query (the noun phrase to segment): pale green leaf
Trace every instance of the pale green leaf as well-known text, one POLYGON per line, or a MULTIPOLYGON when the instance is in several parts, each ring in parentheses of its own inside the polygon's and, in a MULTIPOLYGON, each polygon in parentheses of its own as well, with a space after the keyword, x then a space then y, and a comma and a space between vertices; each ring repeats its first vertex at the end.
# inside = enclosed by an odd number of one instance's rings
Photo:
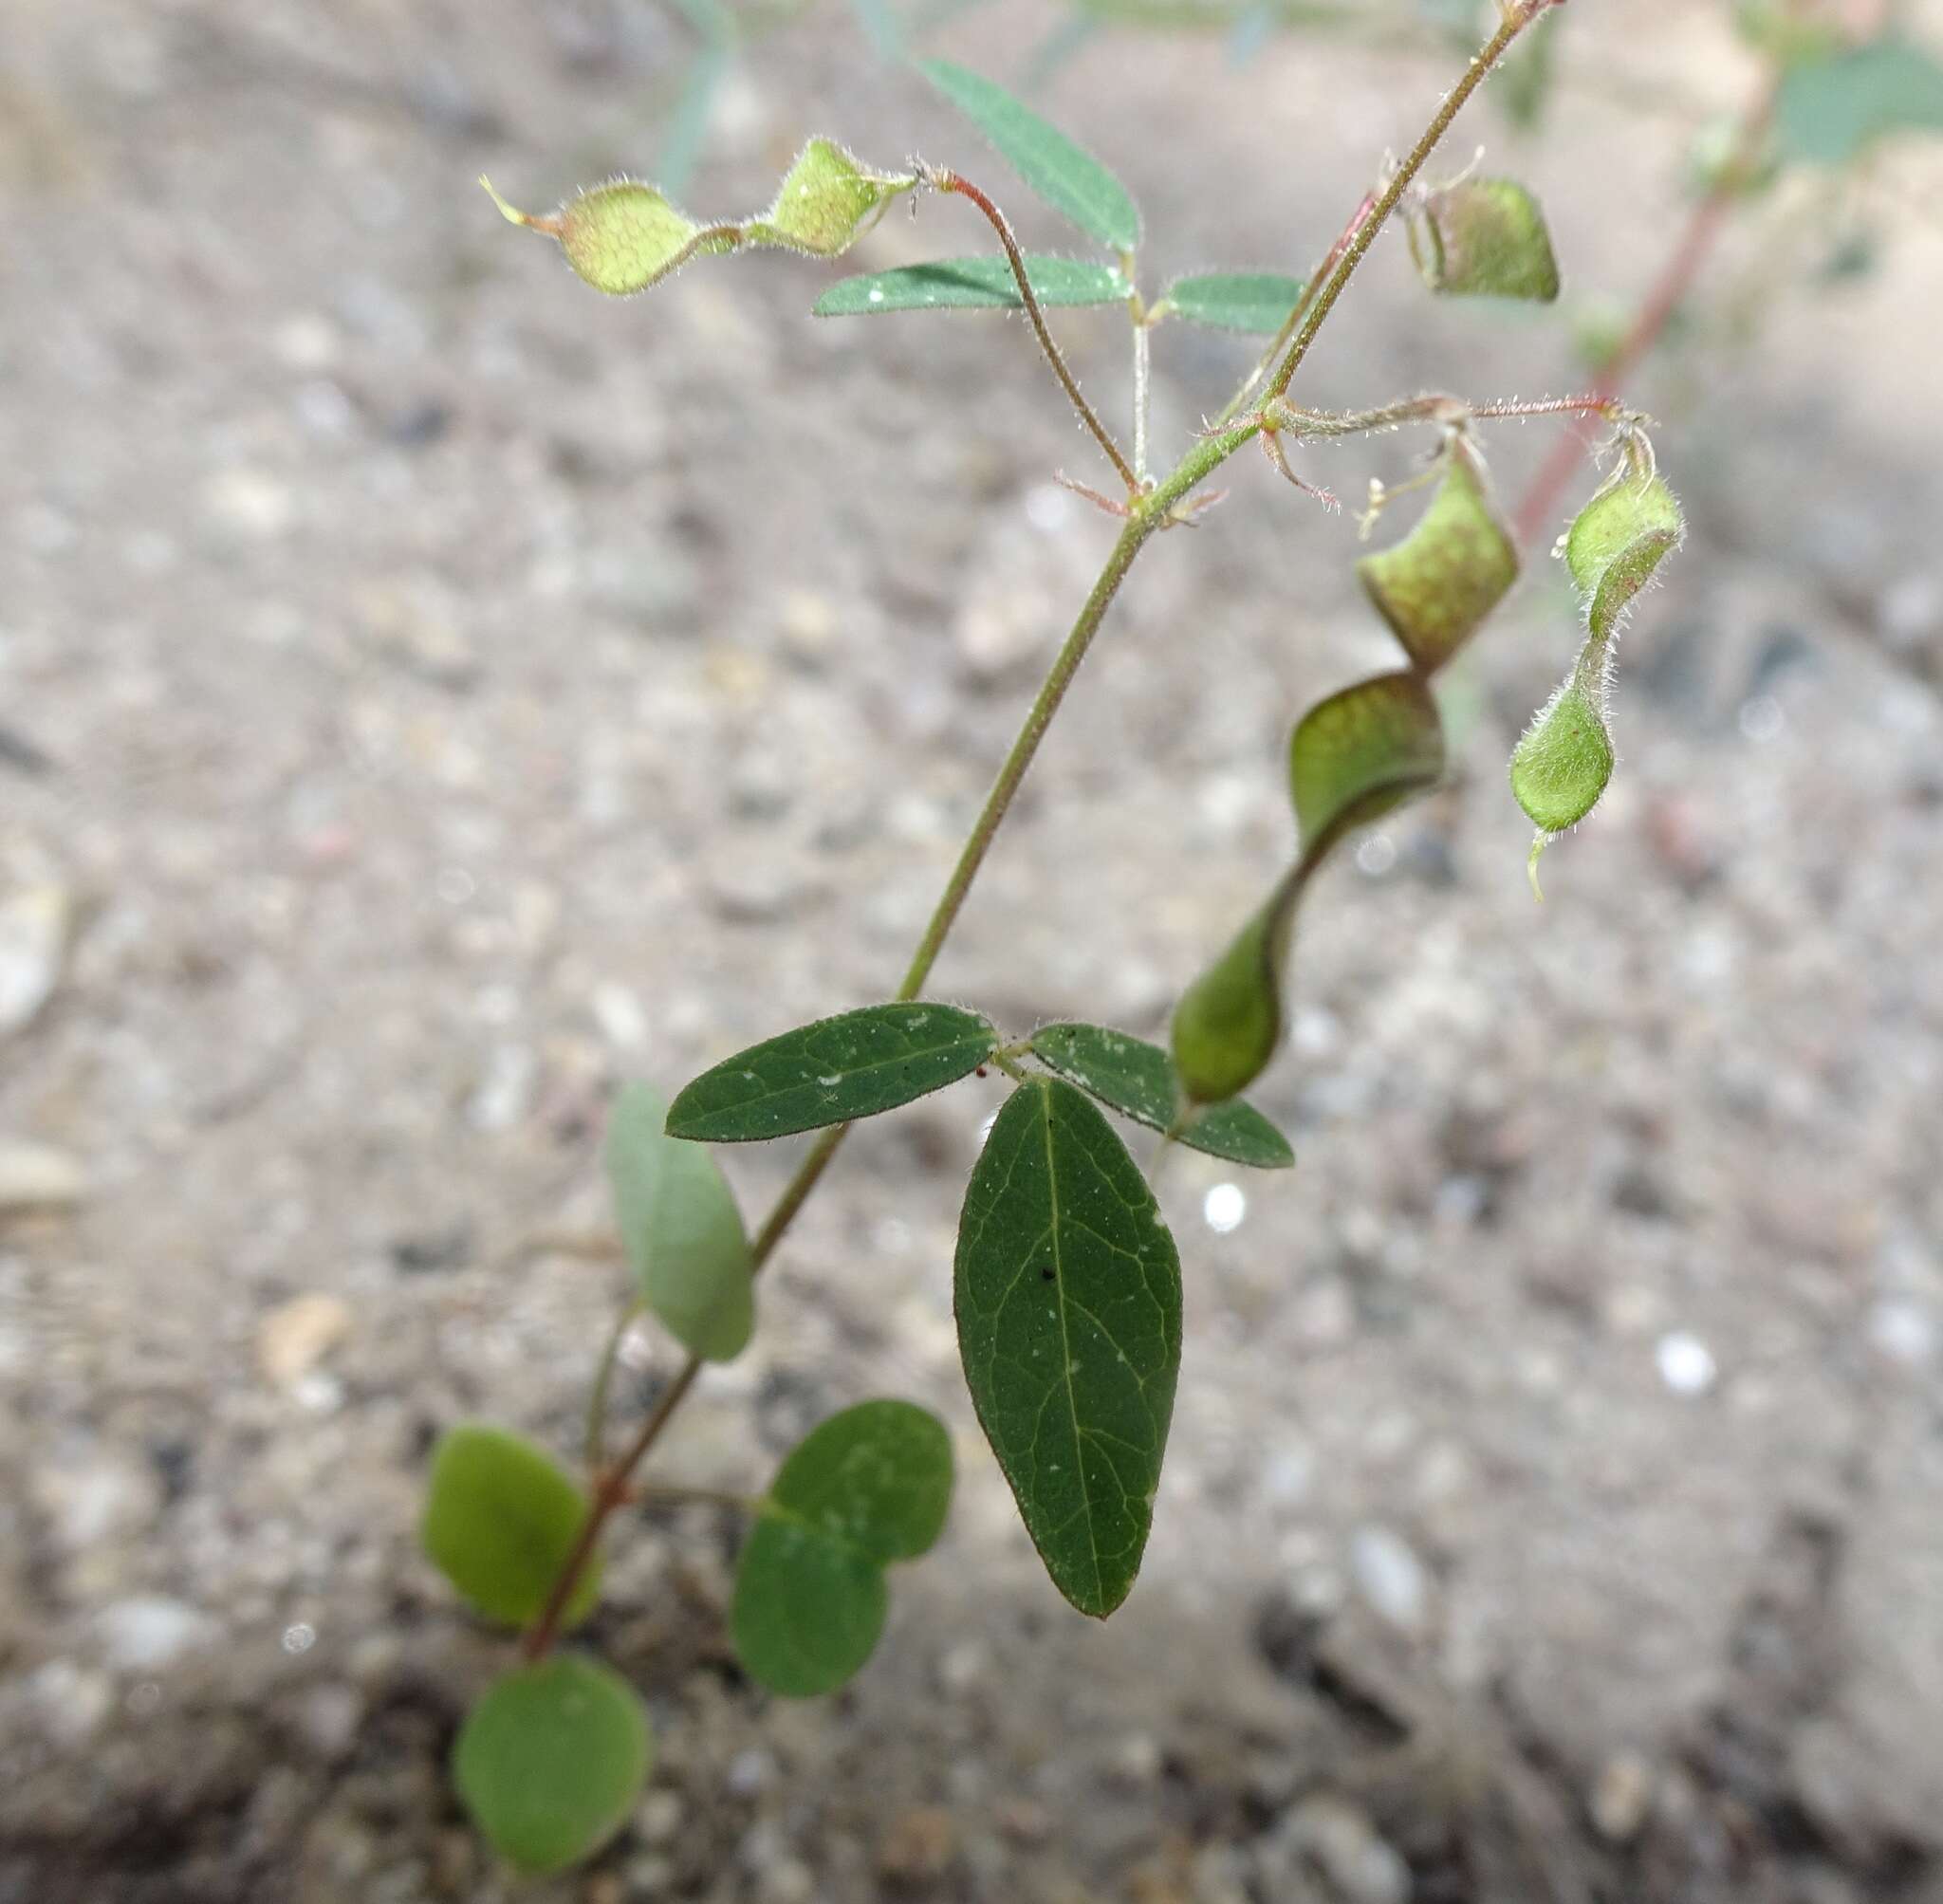
POLYGON ((1305 292, 1305 282, 1283 275, 1261 273, 1199 274, 1175 281, 1163 295, 1180 318, 1211 327, 1252 334, 1272 334, 1279 331, 1305 292))
POLYGON ((1456 436, 1447 448, 1442 477, 1431 506, 1403 543, 1361 560, 1357 568, 1366 591, 1419 671, 1429 674, 1440 667, 1481 624, 1516 581, 1520 564, 1514 542, 1495 513, 1478 457, 1466 440, 1456 436))
POLYGON ((453 1753, 454 1783, 471 1815, 497 1853, 521 1874, 538 1876, 558 1872, 593 1855, 621 1827, 639 1797, 653 1759, 652 1736, 641 1702, 620 1674, 595 1660, 568 1653, 509 1673, 493 1683, 471 1710, 453 1753))
POLYGON ((666 1125, 671 1136, 705 1141, 751 1141, 839 1123, 894 1109, 961 1079, 988 1061, 998 1044, 992 1026, 979 1014, 937 1004, 905 1003, 866 1007, 805 1026, 743 1051, 695 1079, 676 1096, 666 1125))
POLYGON ((951 1440, 942 1424, 926 1411, 897 1400, 875 1400, 853 1406, 820 1425, 786 1458, 761 1507, 739 1561, 731 1631, 738 1656, 750 1674, 769 1690, 787 1696, 811 1697, 841 1686, 867 1660, 880 1633, 888 1605, 883 1567, 927 1552, 942 1529, 953 1484, 951 1440))
MULTIPOLYGON (((813 315, 827 317, 935 309, 1024 308, 1009 264, 1002 257, 976 257, 938 261, 850 277, 829 287, 813 306, 813 315)), ((1078 307, 1125 303, 1132 288, 1118 268, 1046 254, 1028 254, 1026 259, 1027 279, 1039 303, 1046 307, 1078 307)))
MULTIPOLYGON (((420 1531, 422 1548, 464 1599, 488 1617, 517 1627, 528 1624, 541 1614, 586 1519, 587 1502, 583 1492, 545 1451, 511 1433, 480 1424, 460 1424, 443 1434, 434 1453, 420 1531)), ((600 1593, 599 1556, 583 1570, 562 1624, 575 1626, 592 1611, 600 1593)))
MULTIPOLYGON (((1033 1034, 1032 1050, 1050 1067, 1116 1110, 1156 1130, 1170 1130, 1180 1108, 1180 1089, 1167 1050, 1121 1032, 1090 1024, 1067 1023, 1043 1026, 1033 1034)), ((1296 1159, 1285 1137, 1260 1113, 1245 1103, 1223 1103, 1199 1115, 1179 1133, 1179 1141, 1203 1153, 1257 1168, 1290 1168, 1296 1159)))
POLYGON ((1134 1581, 1148 1535, 1173 1406, 1181 1345, 1181 1287, 1177 1254, 1146 1182, 1104 1116, 1074 1085, 1037 1078, 1016 1090, 1000 1112, 972 1176, 960 1223, 953 1285, 962 1358, 973 1404, 1049 1575, 1066 1599, 1083 1613, 1103 1617, 1121 1603, 1134 1581))
POLYGON ((966 68, 940 59, 919 63, 922 74, 974 122, 1027 185, 1048 204, 1106 247, 1120 252, 1135 250, 1140 238, 1139 213, 1123 187, 1101 163, 997 84, 966 68))
POLYGON ((741 1216, 732 1193, 706 1147, 665 1134, 667 1105, 652 1088, 637 1082, 620 1093, 610 1117, 605 1155, 620 1232, 643 1302, 683 1346, 708 1361, 731 1360, 746 1346, 753 1327, 752 1261, 741 1216))
POLYGON ((1804 59, 1788 66, 1776 102, 1776 138, 1784 157, 1828 166, 1845 165, 1878 139, 1899 133, 1943 132, 1943 69, 1923 46, 1893 34, 1822 60, 1804 59))

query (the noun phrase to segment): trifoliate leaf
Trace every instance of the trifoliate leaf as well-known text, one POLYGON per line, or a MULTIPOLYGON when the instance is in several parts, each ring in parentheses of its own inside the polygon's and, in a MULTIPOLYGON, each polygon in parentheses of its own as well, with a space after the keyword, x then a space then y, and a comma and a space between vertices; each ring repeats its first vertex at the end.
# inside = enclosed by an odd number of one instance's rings
MULTIPOLYGON (((435 1451, 420 1529, 422 1549, 463 1597, 487 1617, 522 1627, 540 1616, 584 1524, 589 1506, 583 1491, 543 1450, 509 1433, 481 1424, 461 1424, 445 1433, 435 1451)), ((586 1617, 599 1598, 601 1569, 597 1557, 583 1571, 562 1623, 569 1628, 586 1617)))
POLYGON ((934 1415, 902 1401, 874 1400, 852 1407, 820 1425, 786 1458, 763 1502, 739 1561, 731 1631, 739 1660, 760 1684, 785 1696, 809 1697, 835 1690, 866 1662, 881 1632, 888 1605, 884 1567, 927 1552, 942 1529, 952 1489, 953 1461, 950 1435, 934 1415))
POLYGON ((1407 232, 1420 273, 1431 289, 1448 295, 1484 295, 1551 303, 1560 295, 1560 278, 1546 226, 1537 202, 1522 184, 1504 178, 1473 178, 1428 192, 1407 232))
POLYGON ((1101 163, 1000 86, 964 67, 941 59, 919 62, 921 73, 972 120, 1034 193, 1099 242, 1117 251, 1133 250, 1139 243, 1140 224, 1138 209, 1124 188, 1101 163))
POLYGON ((1357 568, 1365 589, 1420 672, 1429 674, 1440 667, 1479 626, 1515 582, 1520 567, 1515 544, 1494 512, 1482 468, 1471 446, 1460 435, 1447 445, 1443 476, 1431 506, 1403 543, 1360 561, 1357 568))
POLYGON ((1260 273, 1199 274, 1175 281, 1162 296, 1182 319, 1210 327, 1266 336, 1279 331, 1306 291, 1305 281, 1282 275, 1260 273))
POLYGON ((848 153, 830 140, 812 138, 789 170, 768 214, 747 225, 744 235, 749 244, 785 247, 812 255, 829 257, 842 253, 893 198, 915 188, 915 176, 888 177, 869 173, 848 153))
MULTIPOLYGON (((821 317, 879 314, 913 310, 994 308, 1021 310, 1024 306, 1009 265, 1004 257, 976 257, 938 261, 847 278, 827 288, 812 308, 821 317)), ((1118 268, 1044 254, 1027 254, 1027 277, 1039 303, 1046 307, 1078 307, 1125 303, 1133 289, 1118 268)))
POLYGON ((900 1106, 969 1075, 990 1058, 998 1044, 996 1031, 981 1015, 951 1007, 921 1003, 895 1003, 855 1010, 799 1027, 736 1054, 694 1080, 678 1094, 668 1115, 669 1135, 715 1143, 757 1140, 854 1120, 900 1106))
POLYGON ((558 1872, 592 1855, 620 1828, 638 1800, 652 1763, 652 1738, 641 1701, 612 1669, 581 1655, 564 1654, 507 1673, 490 1686, 470 1712, 453 1748, 453 1781, 470 1813, 495 1851, 521 1874, 536 1876, 558 1872))
POLYGON ((652 1088, 637 1082, 622 1091, 610 1115, 605 1158, 622 1243, 645 1303, 685 1348, 704 1359, 726 1362, 741 1353, 753 1330, 752 1265, 750 1249, 733 1195, 705 1146, 666 1135, 667 1105, 652 1088))
MULTIPOLYGON (((1112 1108, 1156 1130, 1171 1130, 1181 1108, 1181 1095, 1167 1050, 1130 1035, 1095 1025, 1068 1023, 1043 1026, 1032 1035, 1032 1050, 1044 1063, 1112 1108)), ((1200 1152, 1256 1168, 1277 1169, 1291 1167, 1296 1159, 1286 1138, 1262 1114, 1245 1103, 1223 1103, 1196 1117, 1178 1133, 1179 1141, 1200 1152)))
POLYGON ((1181 1346, 1181 1286, 1177 1254, 1148 1185, 1103 1114, 1071 1084, 1042 1077, 1020 1086, 1000 1110, 971 1179, 960 1222, 954 1278, 954 1303, 965 1376, 980 1422, 1013 1491, 1022 1518, 1057 1588, 1083 1613, 1103 1617, 1120 1606, 1134 1582, 1149 1532, 1174 1401, 1181 1346))

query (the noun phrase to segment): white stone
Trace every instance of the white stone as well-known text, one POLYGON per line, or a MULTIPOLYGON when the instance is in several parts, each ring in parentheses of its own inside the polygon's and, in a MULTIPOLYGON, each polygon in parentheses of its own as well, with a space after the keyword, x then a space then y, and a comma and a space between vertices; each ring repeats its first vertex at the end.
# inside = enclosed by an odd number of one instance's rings
POLYGON ((1349 1557, 1352 1577, 1364 1599, 1379 1616, 1408 1635, 1420 1636, 1426 1627, 1428 1608, 1428 1580, 1423 1564, 1408 1543, 1391 1527, 1372 1525, 1359 1527, 1351 1537, 1349 1557))
POLYGON ((155 1672, 170 1666, 191 1651, 213 1644, 220 1633, 214 1621, 199 1610, 180 1600, 159 1596, 137 1596, 104 1607, 97 1621, 105 1658, 110 1665, 128 1672, 155 1672))
POLYGON ((20 890, 0 902, 0 1040, 25 1028, 42 1010, 57 986, 69 935, 72 908, 68 892, 57 884, 44 883, 20 890))

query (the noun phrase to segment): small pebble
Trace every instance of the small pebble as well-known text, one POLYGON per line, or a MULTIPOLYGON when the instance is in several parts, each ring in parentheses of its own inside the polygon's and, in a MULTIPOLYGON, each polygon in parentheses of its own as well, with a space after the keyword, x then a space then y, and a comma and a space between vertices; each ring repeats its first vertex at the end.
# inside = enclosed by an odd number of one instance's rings
POLYGON ((918 1806, 904 1811, 890 1822, 879 1842, 877 1867, 884 1877, 909 1883, 940 1877, 950 1866, 956 1848, 956 1825, 951 1814, 940 1806, 918 1806))
POLYGON ((1717 1365, 1713 1355, 1697 1337, 1687 1331, 1673 1331, 1661 1337, 1656 1347, 1656 1360, 1662 1381, 1675 1394, 1687 1396, 1699 1396, 1713 1387, 1717 1375, 1717 1365))
POLYGON ((0 1215, 36 1211, 49 1212, 78 1206, 87 1193, 87 1173, 80 1160, 64 1151, 46 1145, 0 1139, 0 1215))
POLYGON ((1609 1757, 1600 1769, 1588 1803, 1594 1824, 1605 1839, 1623 1844, 1638 1836, 1650 1812, 1654 1790, 1654 1778, 1651 1766, 1638 1752, 1622 1751, 1609 1757))
POLYGON ((292 1299, 269 1313, 259 1326, 256 1346, 258 1366, 267 1380, 278 1388, 294 1389, 348 1333, 353 1320, 349 1306, 338 1298, 324 1292, 310 1292, 292 1299))
POLYGON ((190 1652, 213 1644, 220 1634, 215 1622, 201 1611, 180 1600, 159 1596, 137 1596, 106 1606, 97 1617, 103 1654, 110 1665, 130 1672, 155 1672, 170 1666, 190 1652))
POLYGON ((1428 1604, 1428 1580, 1423 1564, 1408 1543, 1393 1529, 1379 1525, 1359 1527, 1351 1537, 1349 1556, 1351 1575, 1364 1599, 1379 1616, 1409 1636, 1420 1636, 1426 1626, 1428 1604))
POLYGON ((25 1029, 43 1009, 58 985, 69 936, 72 904, 65 888, 49 883, 28 887, 0 901, 0 1040, 25 1029))

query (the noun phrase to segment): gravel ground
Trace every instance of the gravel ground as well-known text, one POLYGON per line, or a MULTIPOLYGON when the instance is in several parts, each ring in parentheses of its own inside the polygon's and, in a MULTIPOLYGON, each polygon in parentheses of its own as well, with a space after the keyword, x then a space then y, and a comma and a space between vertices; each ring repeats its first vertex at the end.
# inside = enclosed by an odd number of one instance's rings
MULTIPOLYGON (((672 1084, 759 1034, 882 994, 897 976, 1033 682, 1112 534, 1053 474, 1098 475, 1019 327, 998 319, 811 325, 819 267, 770 257, 702 266, 643 303, 598 301, 474 191, 480 169, 527 204, 647 157, 679 37, 654 8, 577 0, 480 16, 428 0, 229 9, 209 0, 12 0, 0 76, 0 1901, 17 1904, 506 1898, 448 1793, 442 1762, 464 1704, 506 1656, 416 1555, 413 1527, 430 1442, 453 1418, 487 1412, 568 1451, 620 1272, 568 1246, 602 1232, 601 1106, 627 1076, 672 1084)), ((939 1553, 903 1575, 880 1654, 842 1697, 784 1706, 741 1681, 722 1636, 736 1529, 711 1508, 644 1517, 617 1542, 594 1640, 643 1688, 662 1755, 638 1817, 597 1864, 534 1897, 1298 1904, 1554 1900, 1935 1904, 1943 1895, 1942 1178, 1943 883, 1937 880, 1943 628, 1933 323, 1943 282, 1931 157, 1889 168, 1882 267, 1839 294, 1794 289, 1820 240, 1730 244, 1703 329, 1638 389, 1693 523, 1690 547, 1626 640, 1616 789, 1529 895, 1503 758, 1572 651, 1564 590, 1543 563, 1452 686, 1458 776, 1324 877, 1305 917, 1292 1047, 1259 1097, 1298 1143, 1296 1173, 1247 1181, 1182 1154, 1163 1184, 1190 1282, 1182 1393, 1144 1576, 1108 1626, 1069 1616, 1043 1578, 963 1396, 949 1306, 952 1217, 998 1085, 971 1085, 860 1132, 777 1265, 750 1355, 704 1384, 666 1450, 670 1478, 747 1488, 823 1414, 872 1392, 909 1395, 953 1425, 962 1482, 939 1553)), ((1150 1033, 1287 850, 1277 759, 1293 714, 1385 652, 1351 576, 1355 535, 1246 462, 1207 526, 1146 555, 937 974, 1010 1027, 1084 1011, 1150 1033)), ((1147 202, 1153 272, 1309 259, 1441 83, 1436 63, 1283 41, 1240 70, 1213 44, 1100 39, 1048 95, 1147 202)), ((1568 110, 1517 165, 1546 195, 1574 282, 1617 296, 1644 281, 1677 213, 1678 165, 1647 104, 1734 100, 1746 81, 1713 9, 1575 7, 1568 110)), ((828 10, 751 48, 727 93, 694 201, 756 205, 805 132, 966 164, 978 149, 828 10)), ((1426 305, 1387 243, 1313 362, 1317 401, 1569 385, 1567 327, 1426 305)), ((1175 442, 1242 367, 1232 340, 1161 333, 1156 430, 1175 442)), ((1006 72, 1044 21, 1027 4, 971 14, 941 44, 1006 72)), ((871 239, 882 261, 976 247, 963 212, 934 202, 871 239)), ((1110 312, 1062 325, 1101 403, 1124 406, 1123 336, 1110 312)), ((1313 454, 1345 495, 1410 465, 1391 440, 1313 454)), ((753 1211, 792 1166, 788 1145, 727 1160, 753 1211)), ((1509 490, 1547 441, 1536 426, 1492 438, 1509 490)), ((626 1359, 635 1410, 674 1365, 648 1337, 626 1359)))

